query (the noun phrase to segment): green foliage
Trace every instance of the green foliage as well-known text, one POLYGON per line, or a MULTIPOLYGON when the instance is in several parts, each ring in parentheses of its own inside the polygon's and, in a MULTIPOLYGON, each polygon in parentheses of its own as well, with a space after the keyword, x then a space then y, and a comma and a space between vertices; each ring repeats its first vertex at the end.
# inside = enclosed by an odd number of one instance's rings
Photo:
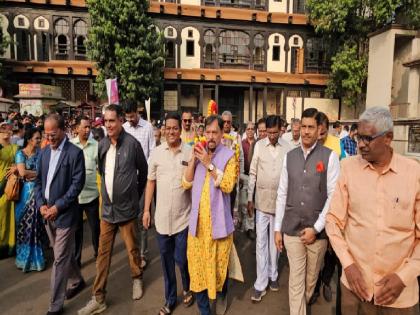
POLYGON ((87 44, 89 56, 97 64, 98 72, 95 87, 99 95, 105 95, 105 79, 112 78, 118 78, 120 98, 125 99, 130 98, 142 102, 149 98, 157 95, 163 79, 164 51, 164 37, 156 28, 151 17, 147 15, 148 0, 86 0, 91 19, 91 27, 87 44))
POLYGON ((3 61, 1 57, 2 56, 4 55, 9 44, 9 38, 6 37, 3 32, 1 25, 1 16, 0 18, 0 78, 2 77, 3 71, 3 61))
POLYGON ((328 82, 327 93, 334 96, 343 98, 344 102, 349 105, 357 106, 363 103, 367 78, 368 54, 368 34, 377 30, 393 22, 397 16, 404 15, 405 25, 415 27, 420 25, 420 0, 307 0, 307 7, 309 15, 317 33, 323 36, 325 40, 329 43, 332 54, 332 64, 330 78, 328 82))

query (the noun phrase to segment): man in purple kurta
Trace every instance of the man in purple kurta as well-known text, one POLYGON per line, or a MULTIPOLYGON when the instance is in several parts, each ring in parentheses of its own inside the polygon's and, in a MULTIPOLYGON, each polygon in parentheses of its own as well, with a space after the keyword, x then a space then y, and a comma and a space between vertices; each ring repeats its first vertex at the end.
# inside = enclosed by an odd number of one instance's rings
POLYGON ((234 152, 221 144, 221 140, 223 136, 223 120, 218 116, 209 116, 206 121, 205 133, 207 140, 207 149, 201 144, 197 144, 194 148, 194 154, 186 170, 183 182, 184 188, 192 188, 192 205, 190 217, 187 253, 191 282, 190 289, 196 293, 197 302, 201 315, 210 314, 210 308, 209 299, 215 299, 218 291, 216 310, 216 314, 224 314, 226 310, 227 272, 230 252, 233 242, 233 234, 234 228, 230 205, 230 194, 236 182, 237 176, 237 162, 234 156, 234 152))

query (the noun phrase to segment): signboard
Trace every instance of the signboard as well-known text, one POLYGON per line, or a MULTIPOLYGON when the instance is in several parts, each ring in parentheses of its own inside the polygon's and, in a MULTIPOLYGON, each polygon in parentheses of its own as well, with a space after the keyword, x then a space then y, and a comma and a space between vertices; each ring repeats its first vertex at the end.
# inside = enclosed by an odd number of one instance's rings
POLYGON ((27 99, 20 99, 19 104, 20 102, 20 112, 22 115, 25 111, 29 114, 32 114, 33 116, 38 117, 46 113, 49 113, 50 109, 50 106, 54 105, 58 102, 54 100, 27 99))
POLYGON ((62 94, 61 87, 48 85, 38 84, 19 84, 19 95, 24 96, 38 97, 42 97, 61 98, 62 94))
POLYGON ((178 98, 177 91, 175 90, 170 90, 168 91, 164 91, 164 110, 167 111, 174 111, 178 110, 178 98))

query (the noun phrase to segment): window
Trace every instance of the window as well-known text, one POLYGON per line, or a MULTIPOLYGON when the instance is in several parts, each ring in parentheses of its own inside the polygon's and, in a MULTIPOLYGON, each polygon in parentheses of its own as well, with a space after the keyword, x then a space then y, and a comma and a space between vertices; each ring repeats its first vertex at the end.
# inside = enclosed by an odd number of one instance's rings
POLYGON ((69 24, 65 19, 61 18, 57 20, 55 24, 55 30, 56 34, 68 34, 69 30, 69 24))
POLYGON ((173 28, 169 27, 168 30, 168 37, 173 37, 174 33, 174 32, 173 28))
POLYGON ((167 41, 165 45, 166 58, 165 59, 165 67, 168 68, 174 68, 176 67, 175 60, 175 45, 173 41, 167 41))
POLYGON ((192 30, 188 30, 188 38, 193 38, 193 31, 192 30))
POLYGON ((194 55, 194 41, 192 40, 187 40, 186 45, 187 43, 186 48, 186 55, 190 57, 193 57, 194 55))
POLYGON ((63 18, 57 19, 54 25, 55 37, 55 48, 56 54, 61 55, 61 56, 58 56, 58 59, 67 59, 67 56, 63 56, 68 54, 69 47, 70 45, 68 36, 69 30, 69 25, 68 21, 63 18))
POLYGON ((212 62, 213 60, 213 46, 210 44, 206 44, 205 49, 205 61, 208 62, 212 62))
POLYGON ((76 50, 77 54, 84 55, 86 54, 85 37, 83 36, 77 36, 76 41, 76 50))
POLYGON ((38 22, 38 27, 40 28, 44 28, 45 26, 45 20, 43 19, 39 19, 38 22))
POLYGON ((236 65, 241 68, 249 68, 251 52, 249 51, 250 37, 246 32, 240 31, 225 30, 220 32, 219 43, 220 43, 219 52, 219 57, 221 62, 231 65, 236 65))
POLYGON ((272 60, 275 61, 280 61, 280 46, 276 45, 277 46, 273 46, 272 60))
POLYGON ((18 20, 18 26, 24 27, 25 25, 25 21, 23 17, 19 17, 18 20))
POLYGON ((21 61, 25 61, 30 60, 29 43, 29 32, 26 30, 20 29, 16 30, 17 48, 18 46, 17 53, 17 60, 21 61))
POLYGON ((413 125, 409 127, 408 146, 408 152, 411 153, 420 153, 420 125, 413 125))
POLYGON ((88 30, 87 23, 84 21, 80 19, 75 22, 74 27, 74 33, 75 39, 74 43, 75 49, 75 53, 82 56, 86 55, 87 50, 85 45, 87 37, 88 30))
POLYGON ((256 34, 254 38, 254 54, 253 59, 254 65, 262 65, 264 62, 264 38, 262 34, 256 34))
POLYGON ((49 40, 48 36, 50 36, 46 33, 42 33, 40 39, 37 38, 38 52, 38 60, 41 61, 48 61, 49 59, 49 40))
POLYGON ((277 35, 275 36, 274 37, 274 43, 277 44, 279 43, 279 36, 277 35))
POLYGON ((216 40, 215 33, 211 30, 206 30, 204 33, 204 38, 205 48, 204 53, 205 53, 204 57, 205 63, 204 67, 213 67, 214 65, 215 57, 214 50, 214 44, 216 40))
POLYGON ((299 38, 298 37, 294 37, 293 40, 293 44, 295 45, 299 45, 299 38))
POLYGON ((62 34, 58 36, 57 41, 58 54, 67 54, 67 37, 64 35, 62 34))

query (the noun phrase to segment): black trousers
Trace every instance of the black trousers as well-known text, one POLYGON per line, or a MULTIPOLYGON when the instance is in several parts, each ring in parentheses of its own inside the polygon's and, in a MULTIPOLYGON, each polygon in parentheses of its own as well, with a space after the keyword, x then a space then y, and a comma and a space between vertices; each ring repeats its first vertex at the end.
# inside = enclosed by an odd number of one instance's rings
POLYGON ((94 250, 94 254, 95 258, 97 257, 99 244, 100 227, 99 212, 99 197, 88 203, 79 205, 80 213, 78 221, 75 240, 76 242, 75 251, 75 255, 76 261, 80 268, 81 264, 81 256, 83 245, 83 211, 85 212, 91 231, 91 235, 92 243, 94 250))

